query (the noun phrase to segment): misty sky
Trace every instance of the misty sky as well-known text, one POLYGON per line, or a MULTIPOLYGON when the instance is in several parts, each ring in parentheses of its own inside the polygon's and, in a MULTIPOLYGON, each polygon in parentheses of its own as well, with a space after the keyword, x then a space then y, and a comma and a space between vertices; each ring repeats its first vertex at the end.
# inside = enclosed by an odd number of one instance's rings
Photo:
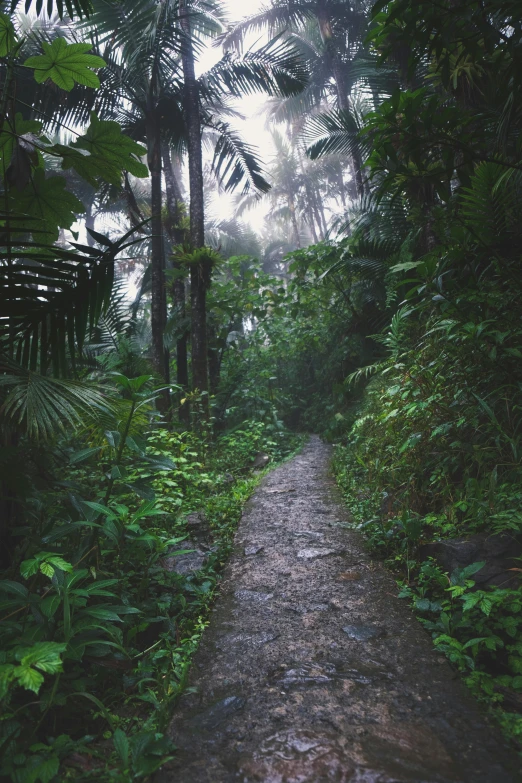
MULTIPOLYGON (((245 96, 236 102, 236 109, 245 116, 245 120, 235 119, 231 122, 247 143, 258 148, 263 163, 266 168, 273 154, 273 149, 269 132, 265 127, 266 118, 263 111, 263 107, 266 99, 261 95, 245 96)), ((269 5, 269 2, 260 0, 224 0, 223 4, 227 10, 228 17, 232 23, 259 11, 264 6, 269 5)), ((265 199, 257 208, 243 215, 243 220, 248 223, 257 231, 261 230, 265 214, 269 205, 265 199)), ((221 55, 221 50, 210 45, 200 59, 199 70, 204 71, 217 61, 221 55)), ((230 217, 232 212, 232 197, 223 194, 220 198, 219 205, 214 205, 213 209, 219 217, 230 217)), ((263 38, 257 33, 248 37, 246 41, 246 48, 256 44, 263 45, 263 38)))

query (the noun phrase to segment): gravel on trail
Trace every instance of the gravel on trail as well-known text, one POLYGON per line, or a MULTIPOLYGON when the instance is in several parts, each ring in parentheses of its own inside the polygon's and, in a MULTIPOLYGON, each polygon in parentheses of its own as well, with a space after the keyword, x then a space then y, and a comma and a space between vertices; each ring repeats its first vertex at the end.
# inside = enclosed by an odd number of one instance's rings
POLYGON ((391 575, 367 555, 360 534, 346 527, 348 516, 328 471, 331 449, 313 435, 301 453, 266 476, 246 507, 216 604, 191 670, 188 690, 177 705, 170 732, 179 750, 175 758, 156 775, 156 783, 444 783, 512 783, 522 780, 518 758, 487 719, 415 618, 405 601, 397 599, 398 589, 391 575))

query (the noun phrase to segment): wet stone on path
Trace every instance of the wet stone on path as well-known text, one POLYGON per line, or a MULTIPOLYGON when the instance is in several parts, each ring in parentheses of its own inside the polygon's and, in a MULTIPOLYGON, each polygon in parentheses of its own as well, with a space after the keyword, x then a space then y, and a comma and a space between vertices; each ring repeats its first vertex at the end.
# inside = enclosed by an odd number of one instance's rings
POLYGON ((319 558, 326 557, 330 555, 338 555, 342 553, 339 550, 322 548, 307 548, 297 551, 297 559, 309 560, 313 560, 319 558))
POLYGON ((190 673, 188 687, 174 713, 170 733, 178 749, 176 757, 156 774, 155 783, 454 783, 515 783, 522 780, 519 761, 487 719, 448 665, 433 648, 430 639, 404 602, 397 600, 397 585, 381 564, 372 562, 358 533, 347 528, 346 515, 329 472, 330 448, 313 435, 301 454, 266 476, 245 510, 236 538, 237 545, 224 574, 221 590, 190 673))
POLYGON ((381 628, 365 625, 348 625, 343 627, 343 630, 349 638, 357 641, 361 641, 365 642, 384 635, 385 631, 381 628))

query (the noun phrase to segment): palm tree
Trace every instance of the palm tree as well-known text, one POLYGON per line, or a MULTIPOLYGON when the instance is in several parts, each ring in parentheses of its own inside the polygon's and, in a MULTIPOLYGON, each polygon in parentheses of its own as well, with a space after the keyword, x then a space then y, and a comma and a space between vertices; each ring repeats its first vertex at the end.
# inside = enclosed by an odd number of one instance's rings
MULTIPOLYGON (((95 0, 89 29, 94 51, 103 56, 108 65, 101 75, 101 87, 94 98, 80 87, 74 90, 62 113, 70 121, 85 123, 91 110, 119 121, 129 135, 146 143, 151 182, 151 313, 153 337, 153 360, 157 373, 167 381, 168 362, 163 337, 166 320, 165 263, 162 217, 163 194, 162 181, 168 149, 188 150, 191 185, 191 242, 194 249, 204 247, 202 180, 199 175, 202 132, 215 142, 214 171, 227 190, 235 187, 268 189, 255 153, 220 116, 226 108, 226 98, 254 91, 285 95, 298 92, 305 85, 306 75, 299 59, 288 45, 277 42, 240 58, 227 54, 207 73, 195 80, 194 71, 194 49, 201 38, 216 33, 219 19, 194 3, 180 7, 175 0, 140 0, 131 8, 124 2, 105 3, 101 0, 95 0)), ((192 348, 193 386, 206 392, 204 317, 205 291, 210 279, 209 266, 191 268, 192 290, 192 348)), ((175 173, 167 166, 167 189, 179 191, 175 173)))
MULTIPOLYGON (((195 74, 195 64, 190 11, 186 0, 181 0, 180 7, 181 24, 185 37, 182 48, 182 59, 185 88, 184 101, 189 167, 190 209, 190 241, 193 248, 201 248, 205 245, 203 176, 202 153, 202 137, 199 87, 195 74)), ((208 360, 206 309, 206 292, 210 284, 211 266, 209 259, 203 255, 197 262, 191 264, 190 274, 192 323, 191 332, 192 378, 193 388, 203 393, 208 392, 208 360)), ((209 417, 208 396, 203 396, 202 403, 205 418, 209 417)))
MULTIPOLYGON (((292 120, 299 114, 316 110, 332 100, 339 111, 349 113, 352 108, 352 89, 357 82, 360 74, 360 63, 368 61, 368 52, 364 43, 372 3, 365 0, 357 0, 349 5, 341 0, 273 0, 271 6, 264 8, 257 14, 242 20, 221 37, 225 47, 240 48, 248 31, 268 30, 270 35, 285 34, 293 41, 307 61, 307 69, 311 76, 307 89, 295 100, 291 99, 280 108, 279 119, 292 120)), ((352 149, 351 162, 357 195, 361 198, 366 191, 362 161, 356 149, 352 149)))

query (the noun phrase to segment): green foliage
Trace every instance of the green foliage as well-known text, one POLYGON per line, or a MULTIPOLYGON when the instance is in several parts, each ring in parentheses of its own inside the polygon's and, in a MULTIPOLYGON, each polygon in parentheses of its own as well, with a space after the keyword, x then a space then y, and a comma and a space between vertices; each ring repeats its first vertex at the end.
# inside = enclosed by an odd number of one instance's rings
POLYGON ((153 417, 150 375, 132 379, 119 375, 109 376, 127 405, 117 427, 106 433, 101 445, 92 445, 97 429, 82 441, 76 437, 48 450, 47 470, 54 474, 50 485, 25 499, 25 512, 40 507, 39 525, 16 532, 16 555, 0 582, 0 634, 3 653, 0 662, 3 743, 2 774, 22 780, 51 780, 69 764, 72 748, 77 748, 75 762, 107 780, 134 780, 150 774, 170 757, 173 747, 164 735, 171 704, 183 688, 188 664, 205 624, 212 597, 244 504, 256 482, 248 478, 252 461, 261 446, 279 460, 283 445, 267 442, 262 423, 225 435, 213 446, 193 433, 153 429, 137 435, 133 422, 146 410, 153 417), (186 575, 178 574, 170 564, 195 548, 187 536, 185 517, 190 510, 206 515, 213 542, 203 569, 186 575), (88 743, 108 730, 115 748, 110 754, 88 743), (123 709, 122 700, 133 710, 123 709))
POLYGON ((13 23, 9 17, 4 14, 0 14, 0 57, 6 57, 12 50, 16 42, 16 35, 13 23))
POLYGON ((121 132, 121 127, 117 122, 99 120, 95 113, 91 113, 91 122, 84 135, 81 136, 67 148, 54 146, 54 150, 64 150, 62 167, 66 169, 72 167, 88 182, 95 184, 98 178, 115 185, 120 184, 123 170, 137 177, 147 177, 148 169, 138 158, 146 153, 146 149, 121 132), (84 151, 89 152, 88 156, 84 155, 84 151))
MULTIPOLYGON (((229 331, 227 352, 224 357, 221 388, 216 400, 218 410, 226 421, 235 425, 241 415, 266 422, 271 428, 271 438, 283 437, 283 423, 300 429, 325 432, 334 437, 347 429, 352 419, 353 393, 344 383, 345 375, 379 351, 379 346, 371 337, 386 311, 386 294, 384 286, 359 256, 361 247, 350 239, 338 243, 324 243, 291 253, 286 259, 293 276, 286 287, 275 279, 257 274, 250 282, 244 276, 242 282, 261 286, 261 294, 252 292, 245 286, 245 314, 256 318, 256 328, 250 332, 229 331)), ((230 288, 230 280, 225 277, 231 313, 236 312, 231 300, 242 302, 240 296, 230 288)))
POLYGON ((105 62, 101 57, 91 54, 87 54, 92 47, 89 43, 78 43, 70 44, 63 38, 56 38, 50 43, 42 40, 43 55, 28 57, 23 66, 34 69, 35 80, 40 84, 50 78, 60 89, 70 91, 76 83, 88 87, 95 88, 100 86, 100 81, 92 69, 105 67, 105 62))
POLYGON ((43 168, 37 168, 31 180, 22 191, 12 193, 10 206, 17 214, 35 216, 28 219, 25 228, 35 234, 43 234, 43 239, 52 242, 58 238, 59 228, 70 228, 76 220, 77 215, 84 211, 83 205, 76 196, 66 190, 66 181, 60 177, 46 178, 43 168))
POLYGON ((169 758, 173 747, 163 734, 168 721, 170 706, 183 688, 189 662, 205 624, 213 593, 244 503, 255 483, 247 477, 256 454, 261 448, 276 460, 290 452, 282 429, 274 440, 264 422, 252 423, 209 444, 205 433, 178 432, 151 428, 155 397, 150 374, 132 378, 112 372, 104 377, 104 395, 73 382, 27 373, 6 359, 3 387, 11 390, 4 404, 4 415, 26 421, 29 436, 44 435, 49 441, 46 451, 47 485, 42 489, 32 486, 22 505, 23 526, 11 532, 15 553, 0 583, 0 634, 3 653, 0 665, 3 752, 1 774, 23 780, 51 780, 68 768, 73 747, 79 767, 105 779, 134 780, 150 774, 169 758), (213 542, 202 571, 180 575, 169 564, 194 549, 194 542, 187 540, 185 517, 188 510, 206 514, 213 542), (84 433, 56 443, 56 418, 61 415, 69 425, 77 425, 79 412, 90 407, 97 409, 84 433), (104 731, 113 737, 114 752, 110 754, 89 744, 104 731), (131 719, 121 707, 122 700, 134 707, 131 719), (27 524, 27 515, 37 511, 38 524, 27 524))

